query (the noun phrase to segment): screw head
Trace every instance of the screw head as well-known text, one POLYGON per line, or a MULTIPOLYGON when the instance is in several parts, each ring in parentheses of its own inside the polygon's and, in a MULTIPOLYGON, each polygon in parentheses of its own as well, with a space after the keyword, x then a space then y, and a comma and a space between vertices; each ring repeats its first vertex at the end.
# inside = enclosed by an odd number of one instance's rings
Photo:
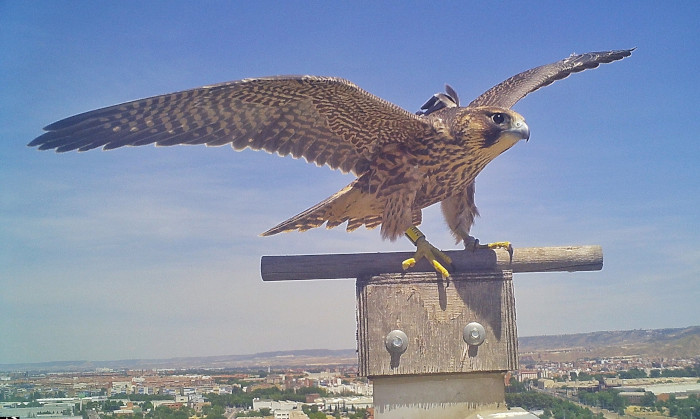
POLYGON ((463 338, 465 342, 469 345, 474 346, 478 346, 482 344, 485 340, 486 335, 484 327, 480 323, 476 322, 471 322, 464 327, 463 334, 463 338))
POLYGON ((393 330, 386 335, 385 342, 385 346, 388 351, 393 354, 399 355, 406 351, 408 344, 408 337, 403 331, 399 330, 393 330))

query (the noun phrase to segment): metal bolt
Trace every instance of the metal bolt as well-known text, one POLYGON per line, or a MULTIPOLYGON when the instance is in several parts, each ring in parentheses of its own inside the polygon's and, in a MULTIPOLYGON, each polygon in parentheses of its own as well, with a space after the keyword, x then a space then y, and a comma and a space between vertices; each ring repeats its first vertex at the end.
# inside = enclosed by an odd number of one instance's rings
POLYGON ((484 327, 480 323, 476 322, 471 322, 464 328, 463 333, 463 338, 466 343, 471 346, 479 346, 484 342, 486 335, 484 327))
POLYGON ((408 344, 408 337, 403 331, 399 330, 393 330, 386 335, 385 342, 385 346, 388 351, 393 354, 399 355, 406 351, 408 344))

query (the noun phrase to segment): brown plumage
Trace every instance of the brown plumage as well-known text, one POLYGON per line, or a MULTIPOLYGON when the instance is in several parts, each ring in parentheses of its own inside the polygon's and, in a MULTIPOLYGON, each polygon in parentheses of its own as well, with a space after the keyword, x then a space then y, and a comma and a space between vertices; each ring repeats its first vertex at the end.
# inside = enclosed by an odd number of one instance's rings
POLYGON ((46 132, 28 145, 60 152, 75 150, 83 151, 99 147, 106 150, 124 146, 194 144, 214 146, 230 144, 237 150, 248 148, 305 158, 309 162, 356 174, 358 178, 333 196, 263 233, 269 235, 292 230, 304 231, 325 224, 330 228, 346 222, 348 232, 364 225, 369 228, 381 225, 382 237, 394 240, 412 225, 420 223, 422 209, 440 201, 447 223, 459 240, 466 240, 477 210, 473 200, 475 176, 495 157, 529 135, 529 130, 522 117, 509 108, 527 94, 573 73, 629 56, 632 50, 573 55, 559 62, 535 68, 519 74, 490 89, 466 107, 460 107, 452 89, 434 101, 435 106, 423 115, 416 115, 379 98, 340 78, 305 76, 286 76, 248 79, 209 86, 134 101, 88 112, 64 119, 45 127, 46 132))

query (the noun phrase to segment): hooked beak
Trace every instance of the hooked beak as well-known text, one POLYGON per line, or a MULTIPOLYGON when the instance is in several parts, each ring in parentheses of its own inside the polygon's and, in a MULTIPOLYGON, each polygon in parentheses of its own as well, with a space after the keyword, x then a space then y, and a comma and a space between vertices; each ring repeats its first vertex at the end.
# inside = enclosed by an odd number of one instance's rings
POLYGON ((523 139, 529 142, 530 133, 528 125, 526 124, 524 120, 519 120, 514 122, 513 127, 510 129, 508 131, 516 135, 519 139, 523 139))

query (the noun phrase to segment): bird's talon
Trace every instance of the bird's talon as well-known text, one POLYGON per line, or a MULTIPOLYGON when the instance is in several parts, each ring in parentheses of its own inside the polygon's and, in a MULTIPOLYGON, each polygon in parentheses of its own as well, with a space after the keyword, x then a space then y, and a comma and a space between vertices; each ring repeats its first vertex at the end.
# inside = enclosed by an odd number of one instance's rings
POLYGON ((489 249, 493 249, 500 248, 507 250, 510 252, 512 251, 512 246, 510 242, 505 241, 503 242, 497 242, 489 243, 486 245, 489 249))
POLYGON ((411 258, 407 259, 402 262, 402 266, 403 270, 407 270, 413 267, 416 263, 416 259, 414 258, 411 258))
POLYGON ((500 248, 505 250, 509 253, 511 261, 513 257, 513 248, 511 243, 507 241, 496 242, 485 244, 480 244, 478 239, 468 235, 466 235, 463 240, 464 240, 465 250, 475 251, 478 249, 495 249, 500 248))
POLYGON ((438 259, 447 265, 451 265, 452 263, 451 258, 431 244, 425 239, 425 235, 417 228, 415 226, 410 228, 406 231, 406 235, 416 247, 415 257, 407 259, 402 262, 402 266, 404 270, 408 269, 415 266, 416 262, 422 258, 427 259, 436 271, 441 274, 445 278, 449 278, 449 272, 438 259))
POLYGON ((436 260, 431 260, 432 264, 435 270, 441 274, 444 279, 449 279, 450 275, 449 271, 436 260))
POLYGON ((450 257, 440 250, 436 248, 433 248, 433 254, 438 257, 447 264, 450 265, 452 264, 452 261, 450 257))

